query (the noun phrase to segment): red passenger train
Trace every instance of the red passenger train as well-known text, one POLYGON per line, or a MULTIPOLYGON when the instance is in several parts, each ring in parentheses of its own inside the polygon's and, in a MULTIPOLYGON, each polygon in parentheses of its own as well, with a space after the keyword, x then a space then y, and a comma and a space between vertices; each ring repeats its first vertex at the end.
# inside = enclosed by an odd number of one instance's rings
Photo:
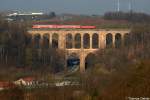
POLYGON ((74 25, 33 25, 32 28, 35 29, 41 29, 45 28, 56 29, 94 29, 97 27, 95 26, 88 26, 74 25))

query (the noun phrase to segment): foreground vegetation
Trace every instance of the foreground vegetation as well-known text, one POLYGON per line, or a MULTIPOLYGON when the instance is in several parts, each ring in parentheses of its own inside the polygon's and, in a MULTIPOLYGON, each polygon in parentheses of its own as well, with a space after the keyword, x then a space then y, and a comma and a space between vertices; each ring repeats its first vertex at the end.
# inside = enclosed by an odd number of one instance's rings
MULTIPOLYGON (((4 100, 29 100, 28 97, 31 100, 91 100, 125 100, 129 97, 150 97, 150 73, 149 75, 150 69, 150 26, 149 21, 144 21, 139 23, 136 20, 136 23, 132 23, 132 27, 129 27, 132 29, 127 46, 119 48, 109 48, 102 50, 97 51, 97 56, 96 54, 95 59, 91 57, 92 61, 89 65, 89 69, 83 74, 75 73, 74 77, 75 76, 80 77, 81 81, 81 85, 77 87, 68 86, 62 87, 53 87, 37 89, 25 90, 21 88, 15 88, 11 90, 0 91, 0 97, 4 100)), ((39 76, 39 78, 44 77, 47 79, 51 77, 51 74, 62 70, 62 65, 64 64, 63 55, 63 51, 57 51, 53 49, 48 50, 45 55, 49 54, 53 59, 51 63, 40 63, 41 59, 37 59, 36 50, 29 45, 28 35, 25 30, 24 25, 17 23, 9 23, 2 20, 0 22, 0 32, 1 30, 0 38, 0 42, 1 50, 0 54, 1 58, 0 67, 0 80, 12 80, 16 79, 20 77, 29 76, 39 76), (55 61, 59 61, 59 63, 55 61)))

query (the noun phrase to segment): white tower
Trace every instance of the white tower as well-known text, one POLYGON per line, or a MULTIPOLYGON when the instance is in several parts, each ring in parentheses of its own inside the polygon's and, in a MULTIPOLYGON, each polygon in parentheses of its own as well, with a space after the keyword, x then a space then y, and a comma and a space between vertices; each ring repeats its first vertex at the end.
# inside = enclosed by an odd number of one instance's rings
POLYGON ((129 7, 128 5, 129 9, 128 7, 130 13, 132 10, 132 0, 129 0, 129 7))
POLYGON ((119 13, 120 9, 120 0, 118 0, 117 3, 117 10, 119 13))

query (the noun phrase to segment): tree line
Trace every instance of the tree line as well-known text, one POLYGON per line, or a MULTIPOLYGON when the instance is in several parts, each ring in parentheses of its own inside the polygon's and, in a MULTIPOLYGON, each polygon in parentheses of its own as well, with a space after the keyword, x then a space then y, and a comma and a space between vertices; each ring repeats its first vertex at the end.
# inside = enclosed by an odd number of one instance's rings
MULTIPOLYGON (((146 23, 139 23, 140 21, 136 23, 133 23, 131 27, 131 31, 129 36, 128 45, 124 47, 118 48, 110 48, 103 50, 99 50, 96 55, 95 58, 94 64, 91 64, 91 68, 84 78, 82 79, 86 82, 84 82, 84 90, 91 95, 89 96, 95 100, 122 100, 129 99, 129 97, 142 97, 149 98, 150 96, 149 92, 150 92, 149 80, 150 74, 149 76, 150 67, 149 69, 150 63, 150 34, 150 23, 144 19, 146 23)), ((90 61, 94 60, 92 57, 90 61)))
POLYGON ((1 16, 0 19, 0 63, 1 67, 5 67, 5 66, 9 67, 12 66, 21 68, 24 67, 31 67, 36 68, 46 66, 44 67, 49 68, 49 71, 56 72, 57 72, 64 69, 64 58, 63 51, 59 50, 55 50, 51 48, 50 48, 46 50, 43 48, 40 50, 35 49, 32 45, 31 38, 28 33, 27 31, 28 25, 27 23, 18 21, 10 22, 9 22, 3 19, 5 18, 1 16), (38 53, 41 52, 40 54, 38 53))
POLYGON ((149 23, 150 21, 150 15, 148 14, 136 12, 131 12, 133 11, 129 12, 123 12, 119 11, 121 12, 108 12, 103 15, 103 18, 107 20, 124 20, 128 21, 132 23, 142 23, 140 22, 145 23, 149 23))

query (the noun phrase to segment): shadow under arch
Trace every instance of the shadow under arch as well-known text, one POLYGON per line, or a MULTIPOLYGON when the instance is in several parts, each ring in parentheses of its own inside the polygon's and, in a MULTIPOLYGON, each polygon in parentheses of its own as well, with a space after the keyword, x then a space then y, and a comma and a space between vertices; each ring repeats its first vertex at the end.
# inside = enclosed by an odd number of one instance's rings
POLYGON ((112 48, 113 44, 112 42, 114 41, 112 39, 113 37, 111 33, 108 33, 106 36, 106 48, 112 48))
POLYGON ((93 49, 98 48, 99 48, 99 35, 96 33, 95 32, 92 36, 92 48, 95 48, 93 49))
POLYGON ((33 44, 34 42, 34 35, 33 38, 31 34, 27 34, 26 36, 26 40, 25 43, 27 46, 31 46, 35 44, 33 44), (33 39, 33 40, 32 41, 32 39, 33 39))
POLYGON ((71 53, 67 58, 67 68, 74 70, 78 68, 79 68, 80 63, 80 59, 78 54, 76 53, 71 53))
POLYGON ((83 46, 85 49, 89 49, 90 47, 90 35, 87 33, 85 33, 83 37, 83 46))
POLYGON ((71 33, 68 33, 66 36, 66 48, 69 49, 73 48, 73 38, 71 33))
POLYGON ((129 47, 129 46, 131 43, 131 35, 129 33, 125 33, 124 38, 124 45, 125 47, 129 47))
POLYGON ((36 49, 39 49, 41 47, 40 42, 41 37, 40 34, 38 34, 38 33, 34 35, 33 38, 33 42, 34 40, 33 45, 35 46, 32 46, 36 49))
POLYGON ((92 53, 89 53, 85 58, 85 70, 89 69, 90 68, 94 67, 97 62, 97 59, 96 54, 92 53))
POLYGON ((49 41, 50 41, 49 37, 51 36, 47 33, 43 35, 43 47, 44 49, 48 49, 50 46, 49 41))
POLYGON ((120 32, 119 34, 118 32, 115 36, 115 48, 120 48, 122 43, 122 40, 120 32))
POLYGON ((75 48, 80 49, 81 47, 81 34, 77 33, 75 36, 75 48))
POLYGON ((52 48, 58 48, 58 43, 59 35, 56 33, 55 32, 52 36, 52 48))

